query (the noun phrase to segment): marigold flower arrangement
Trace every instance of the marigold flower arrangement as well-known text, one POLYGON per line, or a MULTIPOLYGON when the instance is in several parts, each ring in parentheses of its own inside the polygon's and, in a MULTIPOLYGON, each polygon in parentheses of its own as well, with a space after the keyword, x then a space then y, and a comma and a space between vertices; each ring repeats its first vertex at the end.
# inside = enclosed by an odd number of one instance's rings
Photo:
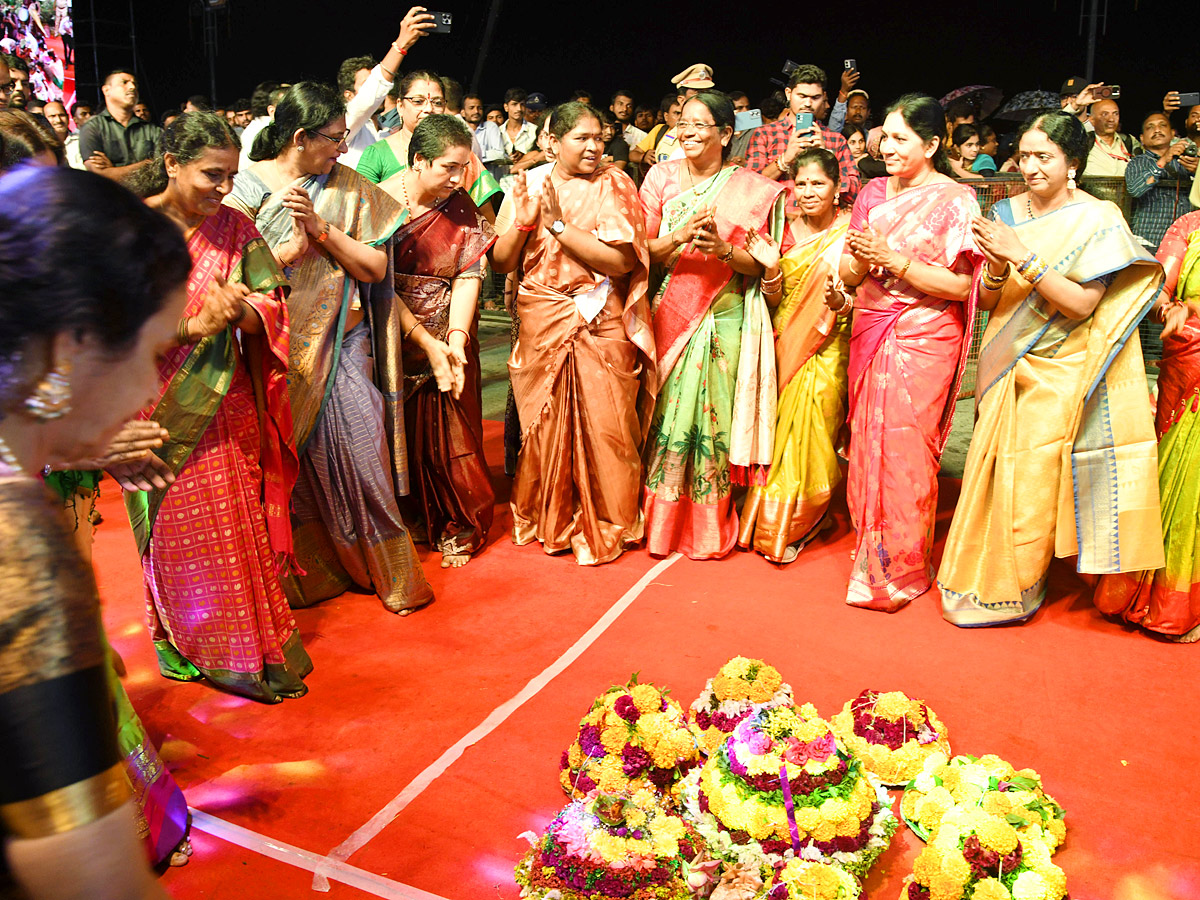
POLYGON ((907 785, 901 803, 901 814, 906 823, 922 840, 928 840, 946 814, 957 806, 977 807, 1004 820, 1015 828, 1022 839, 1039 842, 1052 854, 1064 841, 1066 833, 1063 808, 1043 790, 1040 774, 1031 769, 1016 770, 1008 763, 994 754, 981 757, 957 756, 949 760, 940 754, 933 754, 925 763, 920 773, 907 785))
POLYGON ((946 814, 929 842, 917 857, 902 900, 1063 900, 1067 895, 1065 873, 1050 861, 1050 853, 1040 841, 1022 839, 1014 827, 1003 819, 974 806, 958 806, 946 814))
POLYGON ((858 880, 839 866, 821 862, 791 859, 776 874, 776 882, 766 895, 766 900, 855 900, 862 894, 858 880))
POLYGON ((701 751, 706 755, 710 755, 717 750, 740 721, 759 709, 792 706, 794 701, 791 687, 785 683, 776 669, 760 660, 738 656, 730 660, 720 668, 716 676, 707 681, 704 689, 688 711, 688 721, 700 744, 701 751))
POLYGON ((921 701, 913 699, 901 692, 881 692, 865 690, 847 704, 831 721, 836 736, 851 753, 862 760, 867 770, 878 776, 884 784, 893 787, 903 786, 920 772, 924 761, 936 751, 949 756, 950 746, 946 725, 921 701))
POLYGON ((607 900, 611 898, 633 898, 637 900, 686 900, 691 896, 687 881, 688 861, 698 854, 703 843, 682 819, 661 807, 654 791, 645 788, 630 795, 599 794, 586 800, 574 800, 563 809, 517 865, 514 875, 524 897, 541 898, 553 897, 562 900, 607 900))
POLYGON ((700 764, 700 755, 681 706, 652 684, 639 684, 636 673, 626 685, 611 688, 597 699, 581 721, 577 736, 560 760, 560 784, 570 797, 576 798, 586 796, 596 790, 611 794, 635 791, 648 786, 667 797, 688 770, 700 764))
POLYGON ((766 874, 796 855, 804 860, 834 862, 857 875, 864 875, 889 842, 897 826, 886 790, 858 761, 838 746, 829 725, 810 704, 800 708, 761 709, 739 723, 727 741, 711 756, 700 771, 691 773, 683 782, 683 810, 709 845, 710 853, 730 863, 760 866, 766 874), (789 817, 780 770, 786 771, 794 816, 789 817), (796 831, 793 843, 792 817, 796 831))

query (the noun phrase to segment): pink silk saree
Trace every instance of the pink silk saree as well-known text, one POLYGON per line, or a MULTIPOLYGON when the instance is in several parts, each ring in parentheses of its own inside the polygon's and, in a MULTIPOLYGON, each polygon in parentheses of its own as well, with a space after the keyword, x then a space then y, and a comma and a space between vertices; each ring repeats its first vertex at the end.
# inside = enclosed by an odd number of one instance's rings
MULTIPOLYGON (((966 304, 933 298, 891 274, 869 275, 857 291, 850 347, 849 372, 851 441, 846 500, 858 537, 846 603, 876 610, 895 611, 933 586, 931 557, 940 455, 948 437, 974 315, 974 294, 966 304)), ((973 269, 976 253, 968 225, 980 209, 971 188, 939 181, 886 198, 888 178, 874 179, 858 196, 850 224, 854 230, 870 227, 885 235, 891 248, 915 261, 965 272, 973 269)))

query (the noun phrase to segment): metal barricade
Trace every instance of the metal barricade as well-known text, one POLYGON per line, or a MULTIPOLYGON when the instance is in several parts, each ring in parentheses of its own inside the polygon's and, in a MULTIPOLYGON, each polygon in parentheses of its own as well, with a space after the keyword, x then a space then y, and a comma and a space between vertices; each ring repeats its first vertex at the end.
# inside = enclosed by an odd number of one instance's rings
MULTIPOLYGON (((959 181, 975 190, 982 213, 985 217, 997 201, 1024 193, 1027 189, 1022 176, 1016 173, 1005 173, 983 179, 968 179, 959 181)), ((1091 177, 1084 175, 1080 180, 1080 188, 1100 199, 1111 201, 1120 207, 1127 221, 1131 218, 1131 198, 1127 195, 1124 177, 1091 177)), ((988 317, 987 311, 977 311, 972 340, 957 400, 974 396, 977 361, 988 317)))

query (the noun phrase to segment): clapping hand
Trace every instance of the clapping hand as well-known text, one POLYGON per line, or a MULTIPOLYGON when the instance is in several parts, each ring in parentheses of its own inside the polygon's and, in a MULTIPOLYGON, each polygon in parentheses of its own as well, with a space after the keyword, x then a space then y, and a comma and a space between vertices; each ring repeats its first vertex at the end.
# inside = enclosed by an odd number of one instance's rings
POLYGON ((893 251, 882 234, 869 227, 862 231, 849 230, 847 234, 846 245, 852 255, 865 264, 870 269, 879 271, 888 268, 893 258, 893 251))
POLYGON ((312 200, 307 191, 297 183, 288 187, 284 194, 281 205, 289 210, 294 220, 300 222, 309 236, 314 238, 321 234, 325 228, 325 222, 316 214, 312 200))
POLYGON ((780 259, 780 248, 770 237, 761 235, 754 231, 749 231, 747 235, 744 247, 748 253, 768 271, 777 267, 780 259))
POLYGON ((550 177, 546 177, 543 182, 543 186, 540 199, 541 221, 543 226, 549 228, 554 222, 563 219, 557 192, 550 177))
POLYGON ((837 282, 832 273, 829 273, 826 278, 824 298, 825 305, 831 310, 835 312, 840 312, 846 303, 847 296, 843 290, 838 287, 837 282))
POLYGON ((243 299, 250 294, 249 287, 240 283, 230 283, 218 274, 209 285, 207 293, 201 307, 192 319, 201 330, 200 338, 219 333, 230 324, 239 321, 244 314, 243 299))
POLYGON ((524 228, 528 228, 537 224, 540 212, 540 206, 538 198, 529 193, 526 175, 523 171, 517 174, 512 193, 514 209, 515 224, 524 228))
POLYGON ((1028 256, 1028 252, 1013 229, 1004 223, 977 216, 972 219, 971 226, 976 245, 990 263, 1001 265, 1008 263, 1018 264, 1028 256))

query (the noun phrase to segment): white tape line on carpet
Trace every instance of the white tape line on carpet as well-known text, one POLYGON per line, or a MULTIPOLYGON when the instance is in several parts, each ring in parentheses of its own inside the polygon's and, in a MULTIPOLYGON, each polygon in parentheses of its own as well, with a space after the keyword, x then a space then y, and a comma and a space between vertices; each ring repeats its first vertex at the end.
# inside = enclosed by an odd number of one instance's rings
MULTIPOLYGON (((659 575, 682 556, 675 552, 652 567, 583 635, 555 661, 535 677, 515 696, 488 715, 483 722, 453 745, 417 776, 391 801, 366 823, 327 856, 330 866, 341 864, 375 837, 405 808, 462 756, 465 750, 492 732, 584 653, 659 575)), ((330 890, 325 868, 320 865, 314 873, 313 889, 322 892, 330 890)))
POLYGON ((328 858, 267 837, 199 810, 191 809, 192 827, 220 839, 284 863, 313 872, 319 868, 328 878, 388 900, 446 900, 440 896, 401 883, 342 862, 332 863, 328 858))

